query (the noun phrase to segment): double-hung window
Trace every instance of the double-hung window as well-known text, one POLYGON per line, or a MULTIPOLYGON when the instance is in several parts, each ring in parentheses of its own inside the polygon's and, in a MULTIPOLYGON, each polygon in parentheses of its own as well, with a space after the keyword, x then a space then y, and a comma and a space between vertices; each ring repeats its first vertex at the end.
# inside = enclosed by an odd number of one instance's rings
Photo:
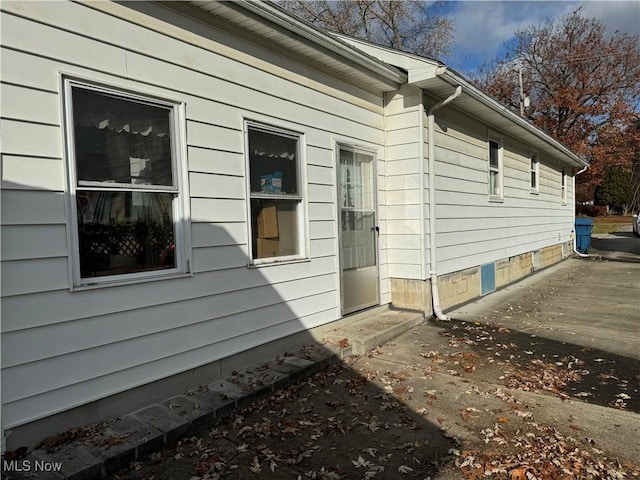
POLYGON ((183 216, 181 182, 177 157, 179 150, 177 143, 178 108, 176 104, 65 79, 65 87, 67 102, 67 135, 73 224, 72 228, 75 247, 73 266, 75 285, 81 285, 139 278, 186 271, 186 261, 184 233, 181 220, 183 216))
POLYGON ((489 186, 489 194, 492 199, 502 199, 503 197, 502 154, 502 139, 492 136, 489 139, 489 160, 488 164, 489 186))
POLYGON ((301 138, 299 134, 252 123, 247 123, 246 134, 249 197, 251 254, 253 263, 264 263, 266 258, 275 261, 285 261, 304 257, 304 234, 302 180, 300 149, 301 138))
POLYGON ((536 152, 532 152, 530 159, 530 187, 532 193, 538 193, 539 189, 539 162, 538 157, 536 152))

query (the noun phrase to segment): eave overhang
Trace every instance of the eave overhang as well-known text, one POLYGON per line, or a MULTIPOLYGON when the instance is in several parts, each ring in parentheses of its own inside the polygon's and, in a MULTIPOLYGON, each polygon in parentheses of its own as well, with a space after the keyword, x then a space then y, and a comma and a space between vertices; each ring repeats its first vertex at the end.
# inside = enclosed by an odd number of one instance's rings
POLYGON ((355 48, 339 39, 331 37, 325 32, 302 20, 292 16, 284 10, 271 2, 251 0, 222 1, 216 0, 191 0, 185 3, 220 19, 229 24, 251 33, 292 53, 303 57, 326 70, 334 71, 336 76, 344 78, 373 92, 380 93, 397 90, 407 79, 406 72, 383 62, 355 48))
POLYGON ((478 89, 457 73, 442 65, 435 67, 431 64, 424 67, 408 70, 408 83, 417 86, 436 98, 445 98, 451 94, 457 86, 462 86, 462 93, 459 98, 455 100, 455 107, 481 120, 495 130, 500 131, 523 142, 568 166, 578 168, 586 167, 589 163, 574 153, 568 148, 502 104, 478 89))

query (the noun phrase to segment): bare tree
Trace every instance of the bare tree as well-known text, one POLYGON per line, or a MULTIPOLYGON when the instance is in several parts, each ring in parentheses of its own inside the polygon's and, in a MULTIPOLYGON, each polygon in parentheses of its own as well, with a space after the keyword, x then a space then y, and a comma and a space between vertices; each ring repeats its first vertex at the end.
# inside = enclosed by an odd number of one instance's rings
POLYGON ((445 2, 427 2, 416 0, 390 1, 381 0, 281 0, 276 2, 291 12, 315 25, 331 31, 370 41, 377 44, 431 58, 436 58, 448 54, 454 38, 454 26, 452 20, 437 13, 445 2))
POLYGON ((591 170, 578 178, 581 193, 592 200, 594 187, 601 183, 607 166, 620 166, 630 174, 634 156, 640 141, 640 131, 635 126, 640 104, 640 50, 638 46, 638 37, 619 32, 609 32, 599 20, 584 17, 582 8, 578 8, 566 16, 518 31, 513 42, 509 45, 506 57, 483 67, 475 80, 484 89, 518 113, 520 109, 519 71, 523 74, 524 91, 531 97, 531 106, 526 111, 527 119, 591 162, 591 170))

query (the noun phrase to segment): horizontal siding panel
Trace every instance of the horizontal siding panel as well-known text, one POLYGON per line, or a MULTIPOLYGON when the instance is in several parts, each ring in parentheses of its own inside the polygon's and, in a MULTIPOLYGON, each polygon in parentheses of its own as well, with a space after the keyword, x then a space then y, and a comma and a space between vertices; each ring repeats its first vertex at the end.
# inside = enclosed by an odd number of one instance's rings
POLYGON ((330 203, 309 203, 309 217, 310 221, 320 221, 324 220, 331 221, 336 220, 337 214, 337 210, 334 204, 330 203))
POLYGON ((2 296, 18 295, 37 292, 69 288, 67 258, 52 258, 23 260, 3 261, 1 274, 2 282, 2 296))
POLYGON ((309 184, 307 188, 308 188, 308 198, 309 202, 317 202, 321 203, 334 202, 336 201, 336 195, 334 186, 328 185, 309 184))
POLYGON ((386 207, 386 218, 397 220, 404 219, 417 219, 421 218, 421 205, 391 205, 386 207))
POLYGON ((22 86, 2 84, 0 86, 0 103, 2 110, 2 117, 5 118, 28 122, 43 123, 59 126, 61 122, 60 107, 60 97, 55 93, 36 90, 22 86))
POLYGON ((231 223, 191 223, 191 230, 192 244, 194 248, 201 247, 208 247, 230 245, 242 245, 247 243, 247 226, 245 222, 231 223))
POLYGON ((403 205, 420 204, 420 189, 398 189, 385 192, 386 202, 387 205, 403 205))
POLYGON ((14 190, 2 190, 1 195, 2 203, 1 201, 2 225, 53 224, 65 224, 65 214, 64 195, 61 193, 38 191, 14 190))
POLYGON ((387 222, 387 228, 386 232, 390 234, 420 234, 420 220, 406 219, 389 219, 387 222))
POLYGON ((420 235, 408 235, 388 234, 386 237, 387 247, 391 249, 391 248, 402 249, 408 249, 415 250, 420 248, 420 235))
POLYGON ((17 226, 5 226, 2 228, 1 243, 1 248, 2 260, 20 260, 67 256, 67 233, 64 225, 27 225, 17 226))
POLYGON ((335 182, 335 171, 333 168, 329 168, 321 166, 311 165, 307 165, 307 178, 308 182, 319 184, 334 186, 335 182))
MULTIPOLYGON (((223 358, 244 351, 249 348, 337 319, 337 309, 329 309, 286 322, 285 322, 235 338, 222 344, 216 344, 164 358, 152 363, 140 365, 102 377, 94 378, 82 383, 67 386, 63 389, 50 391, 14 402, 3 403, 3 415, 7 421, 5 427, 7 428, 34 420, 117 393, 175 374, 209 363, 216 358, 223 358)), ((314 341, 310 336, 309 342, 314 341)))
POLYGON ((421 278, 420 268, 418 264, 413 265, 403 264, 389 264, 389 277, 392 278, 417 279, 421 278))
POLYGON ((334 150, 332 146, 322 147, 311 145, 307 145, 307 165, 312 165, 333 168, 335 163, 335 155, 334 150))
POLYGON ((247 203, 243 200, 221 199, 199 198, 191 198, 191 220, 197 222, 210 222, 214 223, 221 222, 242 222, 246 221, 246 215, 247 203))
MULTIPOLYGON (((14 49, 37 53, 38 55, 54 59, 59 59, 71 64, 92 67, 97 70, 127 78, 127 63, 125 51, 117 49, 98 41, 67 32, 53 29, 43 24, 17 17, 11 14, 3 14, 2 26, 3 30, 3 44, 14 49)), ((57 7, 66 9, 67 3, 60 3, 57 7)), ((20 2, 15 2, 11 8, 17 7, 20 2)), ((95 25, 96 27, 103 22, 98 21, 95 25)), ((79 25, 74 22, 74 29, 79 25)), ((47 4, 40 4, 40 8, 47 4)), ((112 38, 116 38, 111 31, 112 38)))
POLYGON ((337 240, 330 238, 326 238, 322 239, 314 239, 310 241, 310 245, 311 257, 315 258, 320 257, 329 256, 333 256, 337 255, 337 240))
POLYGON ((269 284, 277 290, 280 283, 336 273, 335 259, 326 257, 306 262, 287 264, 274 264, 259 268, 246 268, 234 269, 232 274, 226 270, 201 273, 193 277, 181 278, 167 278, 157 282, 146 282, 100 289, 83 290, 71 292, 67 291, 45 292, 29 296, 26 303, 23 297, 4 297, 2 303, 3 331, 8 331, 56 323, 154 306, 160 306, 189 299, 240 291, 250 288, 269 284), (69 305, 74 303, 82 305, 82 309, 70 309, 69 305), (47 311, 47 317, 42 316, 43 311, 47 311))
MULTIPOLYGON (((2 81, 33 88, 48 90, 57 95, 60 86, 58 72, 61 64, 51 60, 6 48, 3 41, 3 45, 0 51, 0 55, 2 55, 2 81)), ((2 19, 4 29, 4 13, 2 19)), ((3 38, 8 34, 3 32, 3 38)))
POLYGON ((192 264, 194 273, 234 268, 246 267, 250 263, 247 254, 246 248, 241 248, 237 246, 217 246, 213 247, 194 248, 192 264))
POLYGON ((54 126, 2 119, 0 122, 0 128, 2 132, 2 151, 4 154, 25 156, 35 156, 53 158, 57 159, 62 158, 62 134, 59 126, 54 126))
POLYGON ((414 265, 420 265, 420 250, 398 249, 388 249, 387 253, 388 257, 388 262, 395 265, 399 264, 414 265))
POLYGON ((419 140, 419 129, 417 125, 417 114, 414 118, 415 124, 409 127, 397 130, 387 130, 386 138, 388 147, 392 146, 410 144, 416 144, 419 140))
POLYGON ((61 191, 65 191, 64 168, 63 161, 59 159, 52 159, 32 157, 21 157, 9 155, 2 155, 2 189, 28 189, 61 191))
POLYGON ((419 171, 419 162, 417 158, 413 158, 411 159, 402 160, 394 161, 387 161, 385 166, 386 168, 386 174, 390 176, 412 174, 417 174, 419 171))
MULTIPOLYGON (((308 95, 308 89, 284 79, 262 72, 256 71, 254 67, 242 64, 234 60, 219 56, 215 53, 185 46, 180 42, 169 39, 170 48, 178 53, 181 59, 177 62, 181 65, 192 65, 196 62, 201 71, 193 70, 167 63, 168 53, 155 46, 157 59, 131 52, 125 52, 103 45, 108 50, 113 50, 126 58, 127 70, 125 77, 154 85, 162 78, 164 86, 178 90, 245 109, 248 112, 278 112, 279 117, 302 124, 307 123, 307 119, 314 118, 314 125, 326 131, 353 132, 355 121, 363 126, 355 138, 374 143, 382 143, 382 116, 377 112, 373 112, 323 94, 308 95), (201 72, 213 72, 225 78, 239 78, 242 82, 232 83, 201 72), (288 98, 305 98, 306 102, 302 105, 290 102, 288 98), (184 60, 185 51, 189 52, 189 59, 184 60), (335 115, 337 111, 344 112, 342 117, 335 115), (247 83, 256 78, 255 85, 247 83), (336 106, 327 110, 329 103, 336 106), (215 69, 208 68, 215 63, 215 69), (282 98, 282 92, 289 92, 282 98), (266 76, 270 81, 263 81, 266 76), (324 112, 333 114, 328 116, 324 112)), ((90 51, 96 42, 38 24, 39 38, 48 38, 50 43, 60 46, 71 42, 76 49, 83 45, 90 51)), ((100 56, 80 62, 74 60, 67 53, 68 48, 58 49, 54 57, 64 62, 82 65, 96 70, 105 71, 100 56)), ((16 42, 16 48, 51 56, 47 49, 38 42, 26 46, 16 42)), ((8 15, 13 23, 18 23, 25 31, 32 27, 27 21, 8 15)), ((135 28, 135 42, 137 46, 140 41, 140 30, 135 28)), ((110 31, 104 35, 110 42, 114 34, 110 31)), ((159 35, 162 40, 167 40, 165 36, 159 35)), ((151 36, 156 35, 146 31, 151 36)))
POLYGON ((193 172, 210 173, 225 175, 245 176, 245 162, 243 154, 238 152, 227 152, 214 149, 209 149, 190 146, 188 149, 188 169, 193 172))
POLYGON ((412 175, 405 175, 393 176, 387 177, 386 182, 386 188, 387 192, 395 190, 409 190, 416 189, 420 188, 419 180, 419 176, 416 174, 412 175))
POLYGON ((336 234, 336 223, 333 221, 310 221, 309 224, 309 235, 310 239, 318 239, 335 238, 336 234))
POLYGON ((187 121, 187 141, 188 145, 192 146, 236 152, 240 153, 244 151, 243 136, 241 131, 193 121, 187 121))
POLYGON ((389 146, 386 150, 386 160, 391 161, 397 160, 410 159, 418 157, 419 153, 418 143, 417 142, 413 143, 405 144, 401 145, 389 146))
MULTIPOLYGON (((411 110, 393 114, 388 114, 386 118, 386 125, 388 131, 393 131, 406 129, 415 128, 418 123, 419 118, 419 114, 417 110, 411 110)), ((417 140, 417 131, 416 133, 416 137, 414 137, 414 141, 417 140)))
POLYGON ((198 173, 189 173, 190 196, 194 197, 232 199, 246 199, 245 193, 246 183, 244 177, 237 177, 221 175, 198 173))
POLYGON ((224 338, 223 331, 215 328, 217 320, 282 303, 335 291, 335 276, 321 276, 284 283, 275 288, 271 284, 220 295, 199 298, 187 301, 123 312, 109 316, 108 320, 103 316, 85 318, 56 325, 50 325, 5 333, 7 341, 2 353, 6 360, 2 363, 5 368, 69 354, 79 350, 87 350, 131 339, 187 329, 206 323, 213 327, 208 336, 218 342, 224 338), (34 351, 29 352, 29 346, 33 347, 34 351), (65 339, 60 341, 52 341, 52 339, 65 339))
MULTIPOLYGON (((79 351, 45 360, 3 369, 3 380, 14 387, 9 391, 3 390, 3 402, 10 402, 85 381, 144 364, 148 364, 161 359, 178 355, 185 351, 189 351, 215 344, 219 344, 226 339, 239 337, 288 321, 296 321, 297 318, 322 311, 335 302, 335 294, 332 292, 294 300, 285 305, 281 303, 260 309, 222 318, 214 322, 202 322, 186 328, 180 335, 181 341, 175 342, 176 332, 170 330, 147 336, 133 338, 106 345, 87 351, 79 351), (19 381, 25 378, 38 379, 30 382, 19 381)), ((222 358, 216 356, 208 360, 212 361, 222 358)))

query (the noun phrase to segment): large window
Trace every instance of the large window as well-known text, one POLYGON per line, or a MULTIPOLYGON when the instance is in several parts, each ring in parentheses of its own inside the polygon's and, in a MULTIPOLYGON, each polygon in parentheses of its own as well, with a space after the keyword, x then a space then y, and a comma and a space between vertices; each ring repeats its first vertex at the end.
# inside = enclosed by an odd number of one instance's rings
POLYGON ((489 196, 495 199, 503 199, 502 158, 502 140, 497 137, 490 137, 489 142, 489 162, 488 166, 489 182, 489 196))
POLYGON ((532 193, 538 193, 539 189, 539 164, 538 157, 536 152, 532 152, 530 159, 530 187, 532 193))
POLYGON ((71 191, 75 205, 73 214, 75 226, 74 231, 77 255, 74 267, 76 284, 89 284, 104 281, 185 270, 182 233, 177 227, 182 214, 180 202, 180 185, 176 164, 176 105, 102 88, 78 83, 68 80, 65 85, 68 101, 68 137, 70 164, 71 191))
POLYGON ((303 208, 301 182, 300 139, 299 135, 254 124, 247 124, 247 142, 250 200, 251 238, 252 260, 275 258, 282 260, 287 257, 292 259, 303 255, 303 208))

